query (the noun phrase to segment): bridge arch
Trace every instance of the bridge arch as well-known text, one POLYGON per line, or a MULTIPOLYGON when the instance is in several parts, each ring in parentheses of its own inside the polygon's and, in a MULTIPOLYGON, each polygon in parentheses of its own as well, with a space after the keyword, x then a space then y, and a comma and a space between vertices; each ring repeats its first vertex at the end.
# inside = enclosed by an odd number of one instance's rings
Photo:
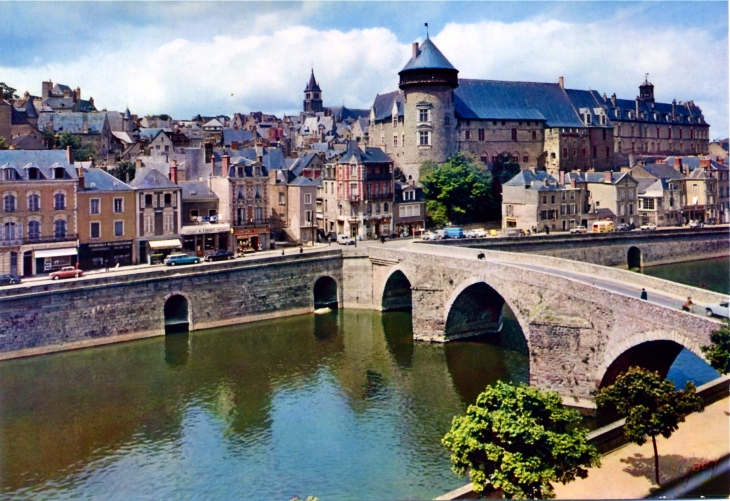
POLYGON ((315 281, 313 287, 313 300, 315 309, 327 307, 334 308, 338 308, 338 286, 335 279, 326 275, 321 275, 315 281))
POLYGON ((486 332, 500 328, 501 314, 503 306, 508 307, 515 317, 529 349, 529 324, 517 309, 512 307, 507 298, 484 277, 473 277, 462 282, 454 289, 444 307, 444 332, 446 340, 473 335, 480 330, 486 332))
POLYGON ((614 383, 617 376, 632 366, 639 366, 659 373, 665 377, 679 353, 685 348, 703 359, 704 357, 696 342, 677 332, 653 330, 646 332, 637 333, 607 348, 603 363, 596 372, 596 382, 598 389, 614 383))
POLYGON ((627 252, 627 264, 629 270, 636 269, 642 270, 642 257, 641 250, 635 246, 630 246, 627 252))
POLYGON ((382 311, 392 311, 396 310, 405 311, 412 311, 412 283, 407 276, 401 269, 397 268, 386 279, 382 294, 381 305, 382 311))
POLYGON ((192 325, 191 318, 189 301, 186 295, 177 292, 166 295, 163 310, 164 326, 166 334, 181 332, 186 332, 190 330, 192 325))

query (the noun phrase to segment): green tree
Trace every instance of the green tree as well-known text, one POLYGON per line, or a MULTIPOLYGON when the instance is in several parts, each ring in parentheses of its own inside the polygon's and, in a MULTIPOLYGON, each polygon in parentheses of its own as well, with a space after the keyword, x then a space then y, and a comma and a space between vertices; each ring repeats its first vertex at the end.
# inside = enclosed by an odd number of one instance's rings
POLYGON ((502 490, 507 499, 554 498, 553 482, 565 483, 588 476, 587 467, 600 466, 600 457, 595 448, 587 443, 587 431, 574 425, 580 421, 580 415, 575 411, 564 407, 558 394, 554 392, 545 392, 522 384, 517 387, 501 382, 489 387, 477 397, 476 404, 469 406, 465 415, 454 417, 451 428, 441 441, 451 451, 452 470, 461 477, 468 473, 475 491, 481 494, 489 485, 502 490))
POLYGON ((520 164, 514 160, 513 156, 507 152, 505 152, 497 156, 497 159, 492 168, 492 173, 495 181, 498 181, 500 186, 507 182, 515 176, 520 173, 521 169, 520 164))
MULTIPOLYGON (((459 151, 437 168, 426 173, 420 180, 427 200, 439 202, 445 208, 447 221, 458 223, 489 220, 493 215, 494 205, 491 190, 492 177, 490 173, 480 168, 476 159, 467 152, 459 151)), ((437 207, 431 203, 432 208, 437 207)))
POLYGON ((434 171, 438 168, 438 164, 432 160, 425 160, 419 168, 419 179, 421 179, 427 175, 434 171))
POLYGON ((625 436, 630 441, 642 446, 651 436, 654 451, 655 467, 655 481, 659 486, 659 458, 657 449, 656 438, 659 434, 668 439, 678 427, 679 423, 684 422, 685 416, 693 412, 701 412, 705 409, 702 400, 696 393, 695 385, 688 381, 683 391, 677 391, 672 381, 661 378, 658 373, 639 367, 631 367, 628 371, 618 376, 615 383, 600 390, 596 396, 596 402, 599 407, 615 408, 619 415, 626 418, 624 429, 625 436))
POLYGON ((3 137, 0 137, 0 150, 5 150, 9 149, 9 145, 8 145, 3 137))
POLYGON ((399 167, 395 167, 393 175, 393 178, 398 181, 405 182, 406 182, 406 177, 401 168, 399 167))
POLYGON ((726 374, 730 373, 730 319, 726 319, 723 325, 718 329, 712 332, 710 337, 711 345, 701 347, 702 351, 712 367, 722 374, 726 374))
POLYGON ((88 161, 93 157, 94 149, 89 145, 84 145, 80 137, 69 132, 65 132, 57 139, 57 146, 61 149, 65 149, 69 146, 71 147, 72 157, 73 161, 88 161))
POLYGON ((120 162, 113 168, 108 171, 111 175, 124 182, 128 182, 134 179, 135 175, 135 164, 131 162, 127 161, 120 162))
POLYGON ((16 89, 9 86, 3 82, 0 82, 0 99, 11 100, 18 99, 19 96, 16 93, 16 89))

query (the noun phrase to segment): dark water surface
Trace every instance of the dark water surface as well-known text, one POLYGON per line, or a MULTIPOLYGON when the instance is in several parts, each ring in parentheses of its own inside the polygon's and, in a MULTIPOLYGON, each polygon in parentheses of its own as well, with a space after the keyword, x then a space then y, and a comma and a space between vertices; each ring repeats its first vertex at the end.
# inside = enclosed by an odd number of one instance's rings
POLYGON ((410 314, 344 310, 323 316, 302 316, 77 351, 0 363, 0 499, 155 499, 282 499, 313 494, 322 499, 430 499, 464 483, 451 472, 448 456, 440 441, 453 419, 487 385, 499 379, 527 382, 527 357, 481 341, 459 342, 443 345, 412 343, 410 314))
POLYGON ((647 267, 642 271, 644 274, 688 285, 707 289, 713 291, 726 294, 730 294, 730 257, 710 259, 647 267))

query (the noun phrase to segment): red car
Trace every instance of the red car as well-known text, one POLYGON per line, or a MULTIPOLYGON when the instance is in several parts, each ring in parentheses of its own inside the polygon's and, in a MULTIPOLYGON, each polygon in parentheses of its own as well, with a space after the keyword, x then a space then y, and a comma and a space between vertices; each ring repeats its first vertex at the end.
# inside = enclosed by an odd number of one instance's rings
POLYGON ((83 271, 79 269, 72 266, 66 266, 57 271, 53 272, 49 274, 49 278, 56 280, 63 278, 68 278, 75 277, 77 278, 83 275, 83 271))

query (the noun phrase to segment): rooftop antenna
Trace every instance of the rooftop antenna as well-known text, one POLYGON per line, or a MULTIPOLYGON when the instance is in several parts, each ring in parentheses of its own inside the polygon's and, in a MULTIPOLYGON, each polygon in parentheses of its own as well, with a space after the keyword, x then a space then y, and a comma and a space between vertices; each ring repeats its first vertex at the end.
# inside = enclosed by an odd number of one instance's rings
POLYGON ((427 34, 426 38, 429 38, 428 25, 428 23, 425 23, 426 30, 427 34))
POLYGON ((645 76, 645 81, 649 81, 648 80, 649 73, 646 73, 645 76))

